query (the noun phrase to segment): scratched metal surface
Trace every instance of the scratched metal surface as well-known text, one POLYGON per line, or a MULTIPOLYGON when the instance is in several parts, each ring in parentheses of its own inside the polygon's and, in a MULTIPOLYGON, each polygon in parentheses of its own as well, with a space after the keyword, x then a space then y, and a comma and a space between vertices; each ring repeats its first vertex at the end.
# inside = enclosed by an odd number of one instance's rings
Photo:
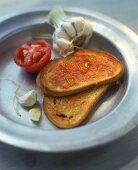
MULTIPOLYGON (((82 152, 63 154, 45 154, 27 151, 15 148, 2 143, 0 143, 0 168, 5 170, 12 169, 14 170, 19 169, 28 169, 26 170, 32 169, 36 170, 41 169, 85 169, 91 169, 98 170, 103 169, 107 170, 113 169, 113 170, 117 169, 124 170, 131 169, 138 170, 138 128, 136 128, 124 137, 107 145, 101 147, 97 149, 87 150, 82 152)), ((136 0, 132 1, 126 0, 127 1, 109 0, 91 0, 93 1, 88 0, 84 2, 77 2, 71 0, 69 1, 46 1, 42 0, 34 1, 33 0, 20 2, 16 0, 10 1, 4 0, 6 1, 0 1, 0 17, 4 17, 5 15, 18 12, 22 10, 29 9, 36 9, 41 6, 43 9, 48 6, 51 7, 56 4, 60 4, 66 7, 66 6, 70 7, 75 5, 75 6, 83 8, 90 9, 97 11, 112 17, 122 22, 127 25, 136 32, 138 33, 138 26, 137 17, 138 13, 137 9, 138 1, 136 0)))

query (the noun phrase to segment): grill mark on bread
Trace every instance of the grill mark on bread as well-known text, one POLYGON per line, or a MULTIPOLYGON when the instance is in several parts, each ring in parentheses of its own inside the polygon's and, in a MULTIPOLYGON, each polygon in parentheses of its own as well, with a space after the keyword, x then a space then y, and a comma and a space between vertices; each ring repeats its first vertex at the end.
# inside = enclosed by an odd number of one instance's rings
POLYGON ((58 113, 55 115, 64 119, 71 119, 75 116, 72 115, 68 116, 62 113, 58 113))
POLYGON ((55 106, 53 103, 53 99, 56 97, 48 96, 44 96, 43 104, 44 112, 48 118, 52 123, 58 127, 63 128, 72 128, 77 126, 81 124, 87 117, 91 110, 99 100, 106 92, 112 85, 113 84, 107 84, 109 85, 104 85, 93 89, 89 89, 85 91, 78 93, 75 95, 74 95, 59 97, 56 98, 56 102, 55 106))
POLYGON ((68 118, 67 115, 66 115, 62 113, 57 113, 56 116, 63 118, 68 118))
POLYGON ((53 98, 53 103, 56 104, 56 100, 57 99, 53 98))

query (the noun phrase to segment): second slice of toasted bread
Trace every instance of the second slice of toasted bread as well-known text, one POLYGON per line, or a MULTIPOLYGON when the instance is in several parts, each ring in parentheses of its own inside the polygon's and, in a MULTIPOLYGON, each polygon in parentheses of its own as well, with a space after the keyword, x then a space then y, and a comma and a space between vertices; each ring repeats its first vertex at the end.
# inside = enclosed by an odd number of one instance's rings
POLYGON ((100 87, 96 87, 92 89, 86 90, 80 93, 73 95, 62 97, 58 97, 44 96, 43 105, 44 111, 46 115, 52 123, 58 127, 63 128, 71 128, 75 127, 79 125, 85 120, 88 115, 90 111, 98 101, 105 93, 111 86, 111 84, 107 84, 100 87))
POLYGON ((123 75, 124 71, 124 67, 123 65, 117 58, 110 54, 103 51, 97 50, 91 50, 85 49, 83 50, 79 50, 69 56, 65 58, 60 58, 50 62, 39 74, 37 78, 37 84, 46 95, 55 96, 64 96, 72 94, 77 93, 95 86, 109 83, 114 82, 120 78, 123 75))

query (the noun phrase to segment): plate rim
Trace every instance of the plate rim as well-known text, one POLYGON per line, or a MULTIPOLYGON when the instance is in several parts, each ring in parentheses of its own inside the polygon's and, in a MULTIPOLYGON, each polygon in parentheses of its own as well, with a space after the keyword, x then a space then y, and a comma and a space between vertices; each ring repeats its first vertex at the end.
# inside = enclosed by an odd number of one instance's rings
MULTIPOLYGON (((5 126, 2 126, 0 132, 0 140, 3 142, 22 148, 30 150, 33 150, 45 152, 63 152, 81 150, 83 149, 96 147, 103 144, 108 143, 124 135, 130 131, 135 127, 136 127, 138 123, 136 119, 138 117, 138 113, 136 113, 132 119, 131 121, 133 120, 133 124, 131 123, 130 123, 128 127, 128 122, 123 122, 122 126, 123 131, 119 131, 120 127, 116 129, 113 131, 115 135, 109 133, 107 137, 104 136, 105 139, 99 141, 99 143, 94 143, 91 138, 88 139, 90 140, 83 139, 81 138, 85 136, 78 137, 82 140, 78 141, 71 146, 68 142, 64 145, 67 148, 62 148, 64 147, 59 145, 51 146, 45 146, 43 142, 43 146, 38 146, 41 144, 35 143, 33 146, 30 138, 28 138, 25 142, 21 135, 18 134, 18 140, 17 137, 13 132, 11 128, 6 134, 5 131, 6 131, 5 126), (110 134, 110 139, 106 140, 109 135, 110 134), (80 143, 82 144, 78 146, 79 142, 80 143), (13 140, 8 140, 11 139, 13 140), (83 148, 82 146, 83 143, 83 148)), ((136 40, 137 36, 135 33, 126 26, 120 22, 110 17, 105 15, 98 12, 88 10, 80 8, 66 8, 64 9, 70 13, 75 11, 75 13, 81 13, 77 11, 83 10, 82 14, 85 15, 96 17, 98 16, 98 19, 104 18, 105 19, 101 21, 107 22, 107 20, 110 20, 111 24, 118 24, 118 27, 122 27, 119 29, 123 30, 124 28, 125 32, 124 34, 129 35, 131 34, 135 42, 133 43, 138 44, 138 40, 136 40)), ((11 18, 15 18, 23 15, 27 15, 28 13, 43 12, 47 12, 51 9, 49 8, 45 9, 42 9, 22 11, 22 12, 11 15, 7 15, 2 21, 1 19, 0 27, 2 23, 7 21, 11 19, 11 18)), ((25 130, 29 131, 29 133, 36 131, 36 134, 40 137, 42 130, 28 127, 23 127, 20 125, 16 124, 16 128, 18 128, 22 131, 25 130)), ((86 126, 76 128, 76 136, 80 129, 84 132, 88 130, 90 131, 91 124, 86 126)), ((0 116, 1 120, 4 125, 6 120, 6 118, 0 116)), ((70 130, 66 130, 71 136, 72 130, 73 129, 68 129, 70 130)), ((60 136, 61 138, 65 130, 61 130, 60 136)), ((102 118, 102 120, 97 121, 103 121, 106 118, 102 118)), ((138 64, 136 58, 135 60, 136 64, 138 64)), ((95 121, 94 125, 95 127, 97 123, 95 121)), ((47 135, 49 135, 46 137, 50 137, 50 136, 49 132, 47 135)), ((8 120, 9 124, 12 121, 8 120)), ((106 119, 108 118, 108 120, 110 116, 109 115, 106 119)), ((116 109, 115 112, 117 113, 116 109)), ((102 133, 101 136, 102 138, 102 133)))

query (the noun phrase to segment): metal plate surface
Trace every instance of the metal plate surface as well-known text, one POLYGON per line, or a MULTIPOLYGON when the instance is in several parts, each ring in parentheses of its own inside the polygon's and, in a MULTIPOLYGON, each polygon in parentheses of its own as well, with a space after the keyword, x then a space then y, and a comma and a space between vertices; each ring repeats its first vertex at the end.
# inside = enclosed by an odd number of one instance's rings
MULTIPOLYGON (((28 111, 24 108, 18 107, 22 116, 20 117, 16 114, 13 105, 13 95, 16 87, 8 81, 0 80, 0 140, 9 144, 26 149, 47 152, 57 152, 81 150, 86 148, 99 146, 114 140, 127 133, 138 124, 138 107, 137 103, 138 99, 138 95, 137 91, 138 83, 137 69, 138 65, 138 37, 134 32, 119 22, 111 18, 97 12, 74 8, 65 10, 69 16, 81 16, 89 20, 93 23, 94 33, 87 47, 87 48, 104 50, 118 57, 125 65, 125 73, 122 84, 120 88, 112 88, 98 103, 93 111, 92 110, 87 119, 83 124, 76 128, 70 129, 57 129, 46 117, 43 112, 40 123, 36 124, 29 120, 28 111)), ((0 77, 3 77, 14 80, 23 86, 22 87, 21 91, 24 92, 33 88, 37 90, 38 94, 38 102, 41 106, 43 95, 37 87, 35 82, 36 76, 35 74, 27 73, 15 65, 13 61, 12 54, 16 47, 25 42, 32 39, 32 34, 40 32, 41 33, 53 33, 54 29, 47 23, 46 18, 49 10, 40 10, 36 11, 31 11, 25 12, 4 18, 4 20, 0 22, 0 77)), ((54 52, 52 57, 54 58, 54 52)))

